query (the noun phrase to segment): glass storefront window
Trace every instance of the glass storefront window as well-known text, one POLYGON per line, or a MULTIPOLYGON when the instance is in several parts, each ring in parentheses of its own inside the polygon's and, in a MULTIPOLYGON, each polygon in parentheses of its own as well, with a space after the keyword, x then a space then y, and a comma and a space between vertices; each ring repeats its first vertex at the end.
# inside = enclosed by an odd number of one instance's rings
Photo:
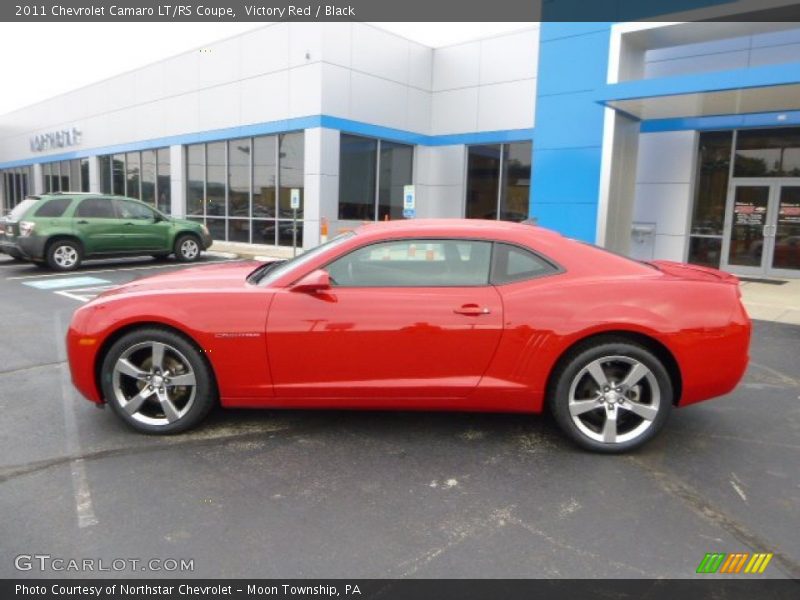
POLYGON ((365 138, 341 133, 340 142, 339 205, 339 219, 371 221, 376 219, 375 208, 376 171, 378 140, 365 138))
POLYGON ((111 193, 117 195, 126 195, 125 186, 125 155, 123 154, 112 155, 112 169, 111 171, 112 187, 111 193))
MULTIPOLYGON (((260 219, 265 218, 274 218, 276 214, 276 197, 275 193, 276 179, 277 141, 275 136, 253 138, 253 198, 252 217, 260 219)), ((258 242, 274 244, 274 228, 272 234, 272 242, 258 242)))
POLYGON ((528 216, 532 155, 532 143, 527 141, 504 144, 468 146, 466 207, 465 214, 466 218, 497 219, 516 221, 525 220, 528 216))
MULTIPOLYGON (((291 189, 299 189, 300 199, 300 206, 297 212, 297 218, 301 220, 303 216, 304 200, 303 196, 304 186, 304 135, 301 131, 296 133, 282 134, 278 137, 279 149, 279 214, 279 218, 293 218, 293 213, 291 206, 291 189)), ((279 237, 279 245, 288 245, 283 243, 279 237)), ((289 238, 288 246, 292 243, 289 238)))
POLYGON ((33 172, 32 167, 27 166, 25 167, 19 167, 0 171, 0 216, 6 215, 27 196, 31 193, 31 183, 33 180, 33 172))
POLYGON ((734 177, 800 177, 800 128, 776 128, 772 129, 742 130, 737 133, 736 151, 734 169, 734 177))
POLYGON ((187 147, 187 166, 186 215, 189 216, 203 215, 205 212, 204 200, 205 196, 205 146, 201 144, 187 147))
POLYGON ((80 166, 80 178, 81 182, 80 187, 80 191, 89 193, 90 189, 89 158, 84 158, 79 160, 80 166))
POLYGON ((343 219, 369 221, 402 218, 403 208, 403 187, 413 183, 413 146, 382 140, 342 134, 340 140, 339 218, 343 219))
POLYGON ((503 150, 504 161, 500 202, 499 219, 503 220, 520 222, 528 218, 529 206, 532 154, 532 142, 527 142, 505 144, 503 150))
MULTIPOLYGON (((225 200, 226 196, 226 144, 221 142, 206 144, 206 215, 217 217, 226 217, 226 212, 225 200)), ((225 239, 224 234, 216 239, 225 239)), ((222 226, 224 231, 224 220, 222 226)))
MULTIPOLYGON (((187 174, 188 181, 186 199, 187 216, 205 222, 214 239, 251 243, 291 245, 294 228, 291 220, 277 220, 276 188, 280 189, 281 215, 291 216, 290 200, 292 189, 299 189, 302 203, 304 175, 304 132, 271 135, 186 146, 187 174)), ((297 222, 297 244, 302 246, 302 221, 297 222)), ((298 218, 302 217, 302 212, 298 210, 298 218)))
POLYGON ((126 180, 125 195, 132 198, 141 199, 141 191, 140 187, 141 179, 141 170, 140 157, 139 153, 128 153, 125 157, 126 180))
POLYGON ((112 168, 112 157, 108 155, 98 157, 98 164, 100 175, 99 179, 100 187, 100 192, 106 194, 111 194, 112 192, 111 174, 112 168))
POLYGON ((151 205, 155 206, 156 192, 156 152, 151 150, 141 152, 140 164, 141 163, 140 177, 141 193, 141 200, 151 205))
POLYGON ((384 141, 380 142, 378 205, 378 220, 391 219, 399 219, 403 217, 403 187, 412 183, 413 155, 413 146, 384 141))
POLYGON ((250 213, 251 161, 251 141, 248 137, 244 139, 230 140, 228 144, 228 155, 229 159, 228 166, 228 207, 227 214, 232 217, 247 217, 250 213))
POLYGON ((688 258, 690 263, 718 268, 720 264, 722 240, 729 181, 731 155, 733 140, 733 131, 704 132, 699 135, 695 197, 693 205, 688 258))
POLYGON ((157 161, 157 193, 158 199, 157 204, 157 208, 163 212, 171 214, 171 167, 170 152, 169 148, 163 148, 156 151, 157 161))

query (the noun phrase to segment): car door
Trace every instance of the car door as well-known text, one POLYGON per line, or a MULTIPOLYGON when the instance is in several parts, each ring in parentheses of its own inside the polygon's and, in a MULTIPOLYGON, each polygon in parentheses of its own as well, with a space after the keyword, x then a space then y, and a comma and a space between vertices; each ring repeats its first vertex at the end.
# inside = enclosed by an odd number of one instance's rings
POLYGON ((428 399, 439 399, 425 406, 453 406, 475 388, 487 368, 498 345, 503 326, 502 304, 497 290, 488 283, 491 252, 491 242, 464 240, 388 240, 359 248, 325 267, 331 276, 331 289, 310 294, 284 289, 276 293, 268 315, 267 344, 276 397, 318 399, 323 406, 325 399, 350 399, 353 407, 413 407, 428 399))
POLYGON ((131 200, 116 198, 114 201, 120 222, 121 243, 124 251, 167 250, 168 223, 157 217, 157 213, 149 207, 141 203, 131 200))
POLYGON ((115 212, 112 199, 104 197, 89 197, 81 200, 76 207, 73 214, 73 229, 80 239, 87 254, 113 253, 121 251, 124 247, 119 233, 120 223, 115 212))

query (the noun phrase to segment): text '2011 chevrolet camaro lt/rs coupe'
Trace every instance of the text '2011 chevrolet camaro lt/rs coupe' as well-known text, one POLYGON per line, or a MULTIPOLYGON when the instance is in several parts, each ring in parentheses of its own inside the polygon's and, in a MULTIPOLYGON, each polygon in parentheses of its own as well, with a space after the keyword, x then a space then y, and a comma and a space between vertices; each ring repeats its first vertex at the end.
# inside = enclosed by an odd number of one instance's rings
POLYGON ((751 325, 741 301, 737 278, 717 270, 663 261, 640 263, 530 224, 467 220, 410 220, 365 225, 286 262, 237 262, 199 267, 139 280, 104 293, 75 312, 68 334, 68 352, 73 382, 83 395, 95 403, 108 403, 129 426, 146 433, 176 433, 197 425, 215 403, 228 407, 490 411, 536 413, 549 408, 563 431, 583 448, 604 452, 621 452, 642 445, 662 428, 673 406, 684 406, 730 392, 746 371, 751 325))

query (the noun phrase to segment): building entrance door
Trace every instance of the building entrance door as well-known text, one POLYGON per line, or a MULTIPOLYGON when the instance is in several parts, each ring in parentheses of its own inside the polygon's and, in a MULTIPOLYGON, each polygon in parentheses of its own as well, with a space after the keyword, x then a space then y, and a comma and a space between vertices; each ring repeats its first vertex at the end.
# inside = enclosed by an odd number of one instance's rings
POLYGON ((722 269, 745 276, 769 276, 800 277, 800 178, 741 179, 737 177, 730 186, 727 203, 722 263, 722 269))

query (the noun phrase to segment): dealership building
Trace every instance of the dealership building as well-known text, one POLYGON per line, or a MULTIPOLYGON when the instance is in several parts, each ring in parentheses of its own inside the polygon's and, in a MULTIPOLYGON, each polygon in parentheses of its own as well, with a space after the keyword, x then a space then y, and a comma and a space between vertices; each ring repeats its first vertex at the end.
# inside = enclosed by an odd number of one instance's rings
MULTIPOLYGON (((434 217, 522 220, 532 217, 544 226, 640 259, 668 259, 708 265, 753 277, 800 277, 800 24, 781 22, 692 22, 687 19, 665 22, 568 23, 521 24, 518 31, 434 49, 365 23, 275 23, 0 116, 0 196, 6 213, 27 194, 71 190, 136 196, 170 214, 204 222, 218 241, 286 246, 292 244, 292 198, 300 197, 298 237, 306 249, 319 244, 323 222, 331 235, 366 221, 434 217)), ((709 9, 722 16, 736 10, 734 2, 709 9)))

